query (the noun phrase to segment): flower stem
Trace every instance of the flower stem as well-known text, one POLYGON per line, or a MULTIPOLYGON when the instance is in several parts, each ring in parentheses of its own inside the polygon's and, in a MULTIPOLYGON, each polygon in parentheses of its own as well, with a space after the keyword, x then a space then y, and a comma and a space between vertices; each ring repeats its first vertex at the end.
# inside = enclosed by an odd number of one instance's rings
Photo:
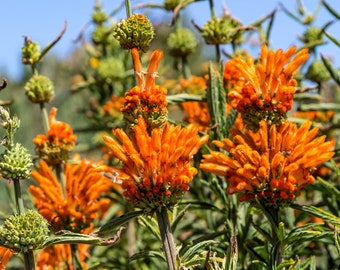
POLYGON ((15 179, 13 180, 14 184, 15 200, 17 212, 19 215, 24 213, 25 212, 23 200, 21 192, 20 181, 21 180, 15 179))
POLYGON ((130 0, 125 0, 126 10, 126 14, 128 19, 132 14, 130 0))
POLYGON ((24 254, 24 258, 25 270, 33 270, 35 269, 34 256, 33 251, 28 251, 30 252, 25 252, 24 254))
POLYGON ((45 103, 40 103, 40 107, 42 115, 43 124, 45 132, 47 133, 49 129, 49 119, 47 111, 45 105, 45 103))
POLYGON ((173 235, 171 231, 167 210, 165 207, 162 207, 161 210, 156 212, 158 224, 159 227, 162 240, 163 247, 163 251, 165 255, 168 267, 169 270, 175 270, 177 269, 176 262, 176 250, 173 235))
POLYGON ((80 261, 79 256, 78 248, 77 244, 71 244, 72 261, 73 269, 76 270, 83 270, 83 268, 80 261))

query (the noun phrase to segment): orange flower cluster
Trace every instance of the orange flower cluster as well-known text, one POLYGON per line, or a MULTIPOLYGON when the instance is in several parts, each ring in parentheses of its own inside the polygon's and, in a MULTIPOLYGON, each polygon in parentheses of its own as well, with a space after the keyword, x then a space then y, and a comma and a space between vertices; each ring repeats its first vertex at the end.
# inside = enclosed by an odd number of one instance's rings
MULTIPOLYGON (((55 245, 45 248, 39 253, 37 258, 36 269, 41 270, 65 270, 63 269, 75 270, 72 263, 72 257, 71 246, 67 244, 58 244, 60 245, 55 245)), ((88 268, 85 260, 88 254, 87 252, 90 247, 89 245, 81 244, 77 244, 78 249, 79 259, 81 261, 82 269, 86 270, 88 268)))
POLYGON ((183 78, 181 78, 179 82, 182 90, 183 91, 187 93, 199 95, 204 95, 207 88, 207 82, 204 78, 197 76, 191 76, 190 79, 187 80, 183 78))
POLYGON ((13 253, 11 250, 4 247, 0 246, 0 270, 5 270, 6 268, 6 266, 10 258, 12 257, 13 253))
POLYGON ((145 120, 150 128, 157 127, 162 127, 167 121, 167 112, 168 114, 166 96, 167 90, 159 85, 155 85, 155 81, 157 77, 157 73, 158 65, 163 56, 163 52, 159 50, 154 51, 151 57, 150 63, 146 72, 146 77, 143 71, 138 50, 135 47, 131 52, 134 62, 135 73, 138 83, 139 84, 125 93, 125 103, 121 110, 124 115, 125 120, 133 127, 136 123, 139 116, 142 116, 145 120))
POLYGON ((49 221, 54 230, 68 230, 74 232, 83 232, 84 229, 92 228, 94 219, 101 218, 107 210, 110 204, 110 200, 106 198, 101 198, 102 193, 107 192, 112 186, 112 182, 105 177, 94 168, 93 164, 83 159, 77 164, 65 164, 65 191, 52 171, 48 166, 46 162, 42 161, 40 163, 39 171, 32 171, 33 178, 38 182, 39 186, 29 186, 29 192, 34 196, 33 201, 40 214, 49 221))
POLYGON ((189 189, 189 184, 198 170, 189 164, 198 150, 208 139, 208 135, 201 137, 197 135, 198 129, 193 125, 189 125, 183 128, 166 123, 163 129, 155 128, 149 133, 145 120, 139 116, 138 122, 134 127, 130 139, 122 129, 117 129, 113 130, 114 138, 107 135, 103 135, 106 144, 111 151, 111 155, 122 162, 122 168, 104 168, 115 175, 118 179, 122 181, 122 186, 126 199, 131 202, 137 207, 143 209, 147 212, 152 212, 163 206, 170 208, 177 203, 178 199, 189 189))
POLYGON ((103 107, 104 114, 116 118, 118 117, 120 113, 120 109, 125 100, 124 97, 119 97, 115 95, 111 95, 111 100, 107 101, 103 107))
POLYGON ((227 190, 229 194, 240 193, 243 195, 239 197, 240 202, 246 200, 251 201, 255 198, 261 198, 271 204, 276 203, 280 204, 294 200, 299 193, 301 188, 314 182, 314 178, 312 173, 318 165, 328 160, 333 156, 334 152, 331 152, 332 142, 325 142, 325 136, 315 138, 318 132, 318 128, 314 128, 310 131, 311 122, 307 122, 299 128, 294 124, 290 122, 285 122, 278 127, 275 125, 268 126, 267 122, 261 120, 258 132, 247 131, 234 134, 233 140, 227 139, 223 141, 214 141, 214 145, 229 152, 231 157, 221 152, 213 151, 209 154, 203 156, 201 169, 226 177, 229 185, 227 190))
POLYGON ((248 129, 258 130, 258 123, 262 120, 278 125, 285 120, 287 111, 291 109, 296 88, 296 80, 293 78, 296 74, 298 69, 307 59, 309 55, 307 49, 300 50, 293 58, 296 48, 294 45, 285 52, 281 49, 276 51, 268 51, 267 47, 263 45, 261 51, 260 60, 256 66, 250 58, 246 61, 239 57, 235 58, 230 65, 234 65, 236 69, 240 72, 239 77, 240 82, 235 83, 233 90, 228 93, 228 96, 231 106, 239 111, 242 115, 243 120, 248 129))
POLYGON ((53 165, 62 163, 66 161, 75 144, 76 136, 73 131, 69 124, 56 120, 56 115, 57 109, 53 107, 50 112, 49 121, 50 126, 47 135, 43 134, 39 134, 35 137, 33 141, 35 145, 35 149, 38 156, 49 164, 53 165))

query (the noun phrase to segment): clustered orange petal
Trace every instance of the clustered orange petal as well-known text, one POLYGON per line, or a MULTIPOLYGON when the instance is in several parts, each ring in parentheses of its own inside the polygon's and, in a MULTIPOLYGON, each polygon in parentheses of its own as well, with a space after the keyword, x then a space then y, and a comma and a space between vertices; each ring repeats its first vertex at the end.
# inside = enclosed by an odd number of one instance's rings
MULTIPOLYGON (((38 270, 65 270, 63 269, 75 270, 72 261, 72 257, 71 246, 68 244, 60 244, 51 246, 45 248, 39 253, 37 257, 36 268, 38 270)), ((88 254, 89 245, 79 244, 77 246, 78 249, 79 259, 84 270, 88 269, 87 265, 85 260, 88 254)))
POLYGON ((186 93, 200 95, 205 94, 205 92, 207 88, 207 81, 205 78, 197 76, 192 76, 188 79, 181 78, 179 81, 180 87, 181 85, 181 90, 185 92, 186 93))
POLYGON ((185 192, 189 190, 189 185, 197 171, 190 163, 198 150, 208 139, 208 135, 201 137, 197 135, 198 129, 193 125, 189 125, 183 128, 167 123, 163 129, 155 128, 149 134, 147 126, 143 118, 139 117, 138 122, 134 127, 132 135, 130 139, 123 130, 119 129, 113 130, 114 138, 107 135, 103 135, 106 144, 111 151, 111 155, 122 162, 122 168, 113 167, 108 170, 122 181, 122 186, 126 199, 132 202, 135 206, 150 212, 164 206, 171 208, 185 192))
POLYGON ((43 159, 50 164, 53 164, 65 162, 68 158, 69 154, 72 150, 75 144, 76 138, 77 138, 72 129, 70 125, 64 122, 58 121, 56 119, 56 108, 53 107, 50 112, 49 121, 50 126, 47 135, 43 134, 38 134, 36 138, 33 139, 34 144, 36 145, 35 150, 39 157, 43 159))
POLYGON ((255 125, 264 120, 271 123, 280 124, 286 117, 286 112, 292 108, 293 99, 296 89, 296 81, 294 78, 299 67, 306 61, 309 56, 307 49, 303 49, 295 54, 296 50, 295 46, 290 47, 286 52, 280 49, 276 51, 268 51, 267 47, 263 44, 261 52, 259 63, 255 65, 253 60, 246 61, 240 57, 235 58, 232 63, 238 70, 241 74, 238 80, 244 81, 227 94, 231 105, 241 113, 245 123, 250 125, 248 128, 255 130, 259 127, 255 125), (252 128, 253 124, 257 128, 252 128))
POLYGON ((12 257, 13 253, 11 250, 4 247, 0 246, 0 270, 5 270, 6 268, 6 266, 10 258, 12 257))
POLYGON ((290 122, 285 122, 278 127, 275 125, 269 126, 265 121, 261 121, 259 130, 257 132, 247 131, 234 134, 233 140, 227 139, 223 141, 213 141, 216 146, 229 152, 231 157, 221 152, 214 151, 204 156, 200 167, 202 169, 225 177, 228 183, 228 194, 241 193, 240 200, 251 200, 256 197, 265 199, 268 203, 285 202, 294 200, 299 193, 301 188, 314 182, 314 178, 312 173, 318 165, 330 159, 334 153, 329 150, 332 148, 332 142, 325 142, 325 136, 316 137, 319 128, 314 128, 310 130, 311 122, 307 122, 299 128, 294 124, 290 122))
POLYGON ((101 198, 101 195, 106 192, 112 187, 112 183, 94 168, 93 164, 84 159, 77 164, 66 164, 65 169, 65 191, 46 162, 40 161, 39 171, 32 171, 33 178, 38 182, 39 186, 30 186, 29 191, 34 196, 33 201, 40 214, 47 219, 55 230, 69 230, 73 232, 81 232, 85 229, 91 228, 95 219, 103 217, 100 215, 106 212, 110 204, 110 200, 106 198, 101 198))
POLYGON ((190 101, 188 102, 182 102, 181 105, 182 108, 185 113, 185 116, 183 120, 188 123, 194 124, 198 127, 199 131, 204 131, 209 130, 210 126, 210 116, 208 106, 209 105, 205 102, 198 102, 190 101))
POLYGON ((134 87, 125 93, 125 102, 120 111, 124 114, 124 118, 133 126, 136 122, 138 117, 142 116, 145 120, 150 122, 150 126, 161 126, 166 122, 168 110, 167 109, 167 103, 166 98, 167 90, 159 85, 155 85, 155 81, 157 77, 157 71, 159 63, 163 56, 163 52, 160 50, 155 50, 152 55, 147 71, 143 73, 138 50, 134 48, 131 51, 134 62, 135 74, 139 85, 134 87))

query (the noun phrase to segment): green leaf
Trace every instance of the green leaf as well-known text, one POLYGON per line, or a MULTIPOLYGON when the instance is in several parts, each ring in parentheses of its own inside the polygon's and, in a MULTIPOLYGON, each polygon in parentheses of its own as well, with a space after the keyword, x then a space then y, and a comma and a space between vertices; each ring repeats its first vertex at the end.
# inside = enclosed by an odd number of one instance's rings
POLYGON ((189 94, 185 93, 180 93, 182 94, 168 95, 166 98, 168 103, 171 104, 177 104, 182 102, 193 101, 205 101, 205 97, 204 97, 200 95, 189 94))
POLYGON ((325 66, 330 73, 332 77, 339 86, 340 84, 340 74, 339 70, 335 68, 327 58, 322 55, 321 56, 322 60, 325 66))
POLYGON ((171 225, 171 229, 174 233, 176 230, 177 226, 184 216, 190 206, 190 204, 189 204, 185 206, 184 209, 181 210, 173 221, 172 221, 171 225))
POLYGON ((340 14, 327 3, 325 3, 327 2, 323 0, 322 3, 325 8, 335 17, 338 19, 340 19, 340 14))
POLYGON ((226 259, 226 265, 225 270, 235 270, 237 269, 238 253, 238 246, 237 239, 236 235, 233 235, 230 239, 230 243, 227 250, 226 259))
POLYGON ((202 249, 203 249, 210 245, 216 244, 217 242, 213 240, 208 240, 206 241, 198 242, 198 243, 194 245, 187 249, 181 257, 181 261, 185 262, 191 260, 197 253, 202 251, 202 249))
POLYGON ((140 217, 139 218, 140 222, 159 240, 161 240, 161 237, 159 232, 157 223, 156 223, 155 219, 147 218, 146 218, 142 216, 140 217))
MULTIPOLYGON (((317 104, 315 103, 313 104, 299 104, 301 105, 300 108, 302 111, 309 111, 313 110, 324 111, 332 110, 336 111, 340 111, 340 104, 334 103, 321 103, 317 104)), ((340 75, 339 78, 340 79, 340 75)), ((339 81, 340 84, 340 80, 339 81)))
POLYGON ((141 251, 143 252, 139 252, 132 255, 129 259, 130 262, 135 260, 142 259, 154 258, 158 258, 164 261, 165 261, 165 257, 164 257, 163 253, 154 251, 141 251))
POLYGON ((340 201, 340 191, 335 185, 330 182, 328 182, 319 177, 317 177, 317 181, 326 189, 328 193, 330 193, 329 195, 333 194, 336 197, 334 198, 339 198, 340 201))
POLYGON ((294 260, 292 259, 288 260, 285 260, 276 267, 275 270, 278 270, 285 269, 285 268, 294 264, 294 260))
POLYGON ((124 228, 122 226, 112 237, 108 239, 104 239, 100 237, 99 237, 95 234, 87 235, 78 233, 66 232, 62 231, 61 230, 60 235, 56 235, 50 236, 48 240, 44 243, 44 247, 46 247, 58 244, 85 244, 102 246, 106 246, 115 244, 119 239, 122 232, 124 228))
POLYGON ((99 230, 95 232, 95 234, 101 237, 110 236, 116 229, 117 228, 123 225, 129 221, 143 214, 144 213, 141 209, 140 211, 135 211, 129 212, 121 216, 112 219, 105 224, 99 228, 99 230))
POLYGON ((340 47, 340 41, 338 40, 333 36, 327 32, 324 32, 324 33, 333 43, 339 47, 340 47))
POLYGON ((311 215, 313 215, 322 219, 326 222, 333 224, 335 226, 340 226, 340 218, 326 211, 321 209, 314 206, 302 206, 294 204, 292 204, 291 207, 298 210, 302 211, 311 215))
POLYGON ((335 244, 338 255, 340 256, 340 238, 338 229, 335 229, 334 234, 335 244))

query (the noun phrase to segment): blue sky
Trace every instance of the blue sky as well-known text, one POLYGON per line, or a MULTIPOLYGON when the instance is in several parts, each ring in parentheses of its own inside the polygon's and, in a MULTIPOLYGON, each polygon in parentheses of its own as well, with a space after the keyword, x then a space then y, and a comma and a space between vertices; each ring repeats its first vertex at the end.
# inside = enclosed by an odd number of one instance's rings
MULTIPOLYGON (((74 41, 83 27, 90 19, 95 0, 2 0, 1 6, 0 27, 1 40, 0 45, 0 77, 19 78, 21 69, 20 51, 24 41, 24 36, 28 36, 33 40, 40 43, 42 49, 59 34, 66 20, 69 23, 65 34, 51 52, 66 58, 78 45, 74 41)), ((271 0, 214 0, 216 16, 221 15, 223 5, 227 7, 233 16, 239 19, 246 25, 274 10, 279 5, 279 1, 271 0)), ((302 26, 288 18, 283 12, 279 12, 275 20, 271 39, 273 47, 287 49, 290 45, 298 43, 297 36, 302 33, 302 26)), ((201 27, 210 16, 208 0, 188 5, 187 15, 193 19, 201 27)), ((333 59, 336 66, 340 64, 340 48, 330 43, 323 48, 322 52, 333 59)), ((102 5, 108 13, 115 9, 124 0, 101 0, 102 5)), ((334 18, 324 8, 320 11, 316 25, 320 26, 334 18)), ((330 33, 340 39, 340 22, 339 21, 327 28, 330 33)), ((309 12, 313 13, 319 0, 305 0, 304 5, 309 12)), ((146 2, 162 3, 162 0, 131 0, 132 6, 146 2)), ((333 8, 340 12, 340 0, 326 0, 333 8)), ((285 6, 293 11, 296 0, 282 0, 285 6)), ((125 17, 125 8, 115 18, 119 20, 125 17)), ((160 19, 171 17, 157 13, 160 19)), ((154 9, 147 12, 159 12, 154 9)), ((146 10, 139 10, 134 12, 142 12, 146 10)))

